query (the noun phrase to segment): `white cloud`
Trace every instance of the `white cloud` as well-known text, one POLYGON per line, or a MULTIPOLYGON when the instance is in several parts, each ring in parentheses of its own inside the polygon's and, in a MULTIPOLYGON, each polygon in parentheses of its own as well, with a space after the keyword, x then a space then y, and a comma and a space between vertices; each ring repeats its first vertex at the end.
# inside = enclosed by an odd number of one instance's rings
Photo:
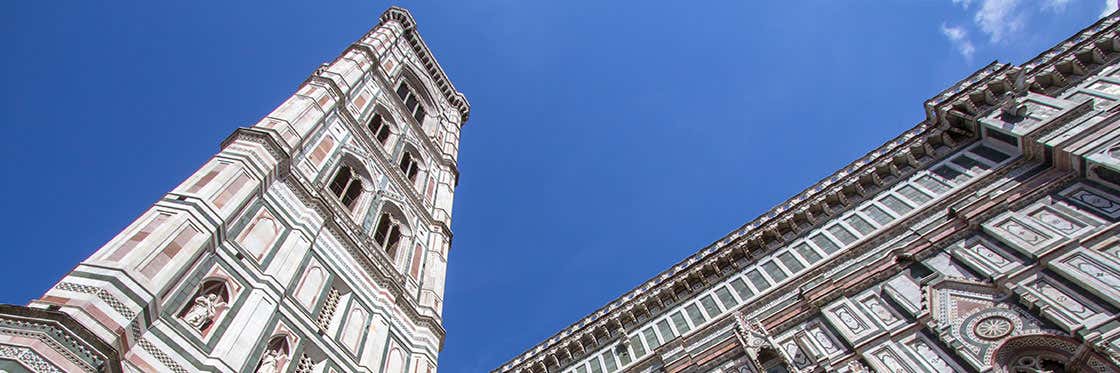
POLYGON ((952 0, 953 4, 956 5, 960 5, 965 9, 967 9, 971 3, 972 0, 952 0))
POLYGON ((1099 16, 1102 18, 1107 16, 1118 10, 1119 5, 1117 0, 1105 0, 1104 8, 1099 16))
POLYGON ((968 34, 964 27, 960 26, 949 27, 943 22, 941 26, 941 31, 949 40, 962 56, 971 61, 975 48, 968 36, 968 34))
POLYGON ((1002 41, 1009 35, 1022 30, 1024 23, 1024 15, 1017 10, 1020 0, 984 0, 974 17, 974 21, 981 31, 988 35, 991 42, 994 43, 1002 41))
POLYGON ((1060 13, 1064 11, 1070 0, 1046 0, 1043 2, 1042 9, 1044 11, 1052 11, 1056 13, 1060 13))

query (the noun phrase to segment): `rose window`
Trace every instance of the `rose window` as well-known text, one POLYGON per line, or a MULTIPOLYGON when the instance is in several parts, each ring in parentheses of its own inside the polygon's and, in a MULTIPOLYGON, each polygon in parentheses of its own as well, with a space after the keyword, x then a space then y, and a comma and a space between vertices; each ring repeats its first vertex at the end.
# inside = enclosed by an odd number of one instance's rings
POLYGON ((975 335, 985 339, 993 340, 1002 338, 1010 334, 1013 328, 1011 321, 1004 317, 1000 316, 990 316, 979 321, 974 328, 975 335))

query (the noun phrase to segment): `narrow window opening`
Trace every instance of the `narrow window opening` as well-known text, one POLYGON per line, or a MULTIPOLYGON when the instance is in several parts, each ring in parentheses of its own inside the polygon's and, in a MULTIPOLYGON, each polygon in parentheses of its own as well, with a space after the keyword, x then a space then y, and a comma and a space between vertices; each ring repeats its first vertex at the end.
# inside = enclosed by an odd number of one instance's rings
POLYGON ((374 235, 374 239, 388 254, 391 258, 395 258, 396 250, 401 237, 401 228, 399 223, 388 213, 382 213, 380 220, 374 235))
POLYGON ((401 83, 397 90, 397 94, 405 104, 405 108, 408 112, 417 122, 422 124, 426 113, 424 106, 419 101, 419 99, 415 92, 409 87, 407 83, 401 83))
POLYGON ((400 169, 410 181, 415 182, 419 167, 415 157, 413 156, 411 152, 407 151, 403 153, 399 165, 400 169))
POLYGON ((386 143, 391 132, 389 126, 380 114, 375 114, 371 119, 368 127, 376 140, 383 145, 386 143))
POLYGON ((353 208, 361 192, 361 180, 356 177, 349 166, 342 166, 339 170, 329 186, 329 188, 335 196, 339 198, 343 205, 349 208, 353 208))

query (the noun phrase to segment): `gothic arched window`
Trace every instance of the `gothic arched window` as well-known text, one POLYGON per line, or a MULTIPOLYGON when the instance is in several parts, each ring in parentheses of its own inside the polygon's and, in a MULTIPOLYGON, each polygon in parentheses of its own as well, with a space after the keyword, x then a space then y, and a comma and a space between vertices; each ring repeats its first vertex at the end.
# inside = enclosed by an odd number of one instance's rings
POLYGON ((387 252, 390 258, 396 258, 397 246, 400 240, 402 233, 401 224, 393 215, 388 212, 383 212, 376 230, 374 236, 375 241, 387 252))
POLYGON ((402 155, 399 164, 400 169, 410 181, 415 182, 417 174, 419 173, 419 164, 417 159, 411 150, 406 150, 402 155))
POLYGON ((396 93, 404 103, 406 111, 419 123, 422 123, 426 112, 424 106, 420 102, 419 98, 414 90, 405 82, 401 82, 397 89, 396 93))
POLYGON ((383 145, 386 143, 391 133, 390 126, 380 113, 375 113, 369 122, 368 127, 376 140, 383 145))
POLYGON ((353 208, 356 200, 360 195, 362 187, 362 182, 349 166, 341 166, 330 185, 330 189, 339 200, 348 208, 353 208))

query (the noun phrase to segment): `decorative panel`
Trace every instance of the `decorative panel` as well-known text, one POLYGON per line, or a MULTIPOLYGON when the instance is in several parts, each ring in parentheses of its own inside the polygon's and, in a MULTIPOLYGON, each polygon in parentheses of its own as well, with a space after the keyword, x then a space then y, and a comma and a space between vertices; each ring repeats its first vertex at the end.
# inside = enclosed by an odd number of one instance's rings
POLYGON ((1049 263, 1048 266, 1056 272, 1085 290, 1116 306, 1120 306, 1120 264, 1114 258, 1083 248, 1079 248, 1066 254, 1049 263))
POLYGON ((983 229, 989 234, 1016 250, 1026 255, 1034 257, 1042 254, 1052 244, 1058 240, 1058 235, 1038 225, 1032 220, 1010 212, 1006 212, 982 224, 983 229))
POLYGON ((1079 183, 1072 186, 1061 192, 1062 196, 1075 205, 1086 209, 1114 221, 1120 218, 1120 202, 1120 198, 1096 188, 1083 183, 1079 183))
POLYGON ((1101 314, 1100 307, 1081 295, 1076 294, 1054 279, 1044 276, 1039 276, 1034 279, 1028 279, 1016 292, 1021 294, 1023 302, 1038 308, 1040 313, 1047 318, 1056 323, 1069 333, 1088 326, 1092 327, 1103 321, 1097 316, 1101 314))
POLYGON ((982 274, 992 277, 1007 273, 1023 266, 1016 257, 1006 251, 997 244, 979 236, 974 237, 964 240, 950 246, 950 251, 953 256, 972 269, 982 274))
POLYGON ((834 302, 823 310, 822 313, 829 322, 840 334, 845 339, 849 342, 855 344, 868 338, 881 331, 882 329, 879 325, 874 323, 863 313, 861 308, 857 307, 852 301, 846 298, 842 298, 834 302))

